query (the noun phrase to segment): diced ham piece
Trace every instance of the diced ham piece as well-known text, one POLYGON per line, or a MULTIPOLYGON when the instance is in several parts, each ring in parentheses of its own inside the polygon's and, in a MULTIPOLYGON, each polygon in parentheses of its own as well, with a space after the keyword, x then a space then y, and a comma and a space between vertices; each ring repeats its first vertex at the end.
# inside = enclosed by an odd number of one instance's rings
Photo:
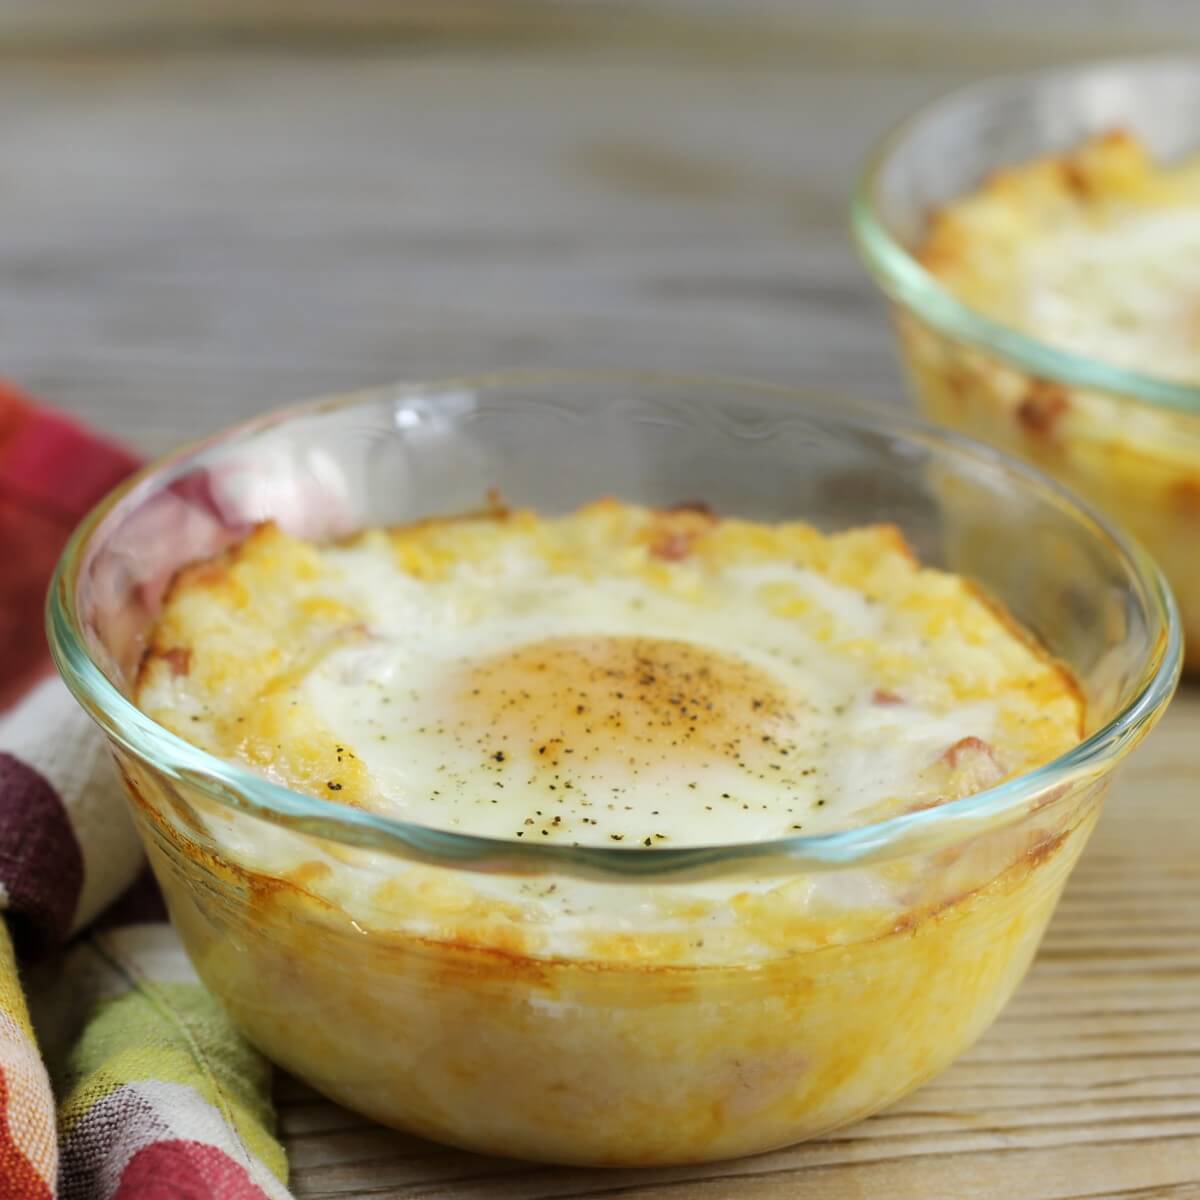
POLYGON ((192 653, 190 648, 173 647, 163 652, 162 657, 169 667, 173 676, 177 677, 187 675, 190 670, 192 653))
POLYGON ((681 532, 672 532, 663 536, 651 546, 650 553, 653 557, 665 561, 680 561, 685 559, 689 556, 696 534, 681 532))
POLYGON ((994 754, 990 744, 975 736, 967 736, 952 744, 942 755, 943 760, 951 767, 958 767, 964 755, 971 753, 983 753, 994 761, 994 754))
POLYGON ((972 794, 992 786, 1000 781, 1005 773, 992 746, 984 740, 975 736, 968 736, 958 740, 946 749, 940 759, 955 773, 957 786, 955 790, 959 796, 972 794))

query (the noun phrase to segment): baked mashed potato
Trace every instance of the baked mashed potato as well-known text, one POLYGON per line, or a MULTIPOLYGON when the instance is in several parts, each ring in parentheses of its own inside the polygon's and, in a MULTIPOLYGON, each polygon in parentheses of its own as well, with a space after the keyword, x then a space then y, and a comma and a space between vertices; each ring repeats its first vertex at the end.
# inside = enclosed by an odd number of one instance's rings
POLYGON ((1190 383, 1200 383, 1200 159, 1160 168, 1140 142, 1129 134, 1116 132, 1086 143, 1066 154, 995 172, 978 191, 958 200, 935 215, 920 254, 922 262, 960 299, 981 313, 1062 349, 1150 375, 1190 383))
POLYGON ((1079 742, 1084 704, 1071 676, 966 580, 921 566, 894 526, 822 534, 809 526, 720 519, 698 505, 658 511, 606 499, 556 519, 517 509, 367 532, 319 546, 264 525, 220 557, 185 569, 170 588, 136 687, 142 710, 190 742, 298 791, 435 830, 541 845, 622 847, 647 868, 606 878, 556 869, 438 866, 283 831, 193 795, 150 796, 162 784, 124 763, 173 915, 198 966, 250 1037, 278 1061, 340 1100, 385 1122, 492 1153, 596 1164, 678 1162, 740 1154, 807 1137, 872 1111, 938 1071, 988 1024, 1022 975, 1098 807, 1097 789, 1056 790, 1002 829, 962 827, 955 838, 877 863, 800 875, 782 855, 716 874, 654 874, 653 851, 833 832, 931 808, 1032 770, 1079 742), (197 865, 239 898, 218 904, 195 882, 197 865))
POLYGON ((1080 701, 1069 677, 967 582, 918 565, 897 528, 874 526, 824 537, 806 524, 758 525, 688 509, 663 513, 606 500, 559 519, 522 511, 366 532, 345 543, 315 547, 266 525, 219 560, 188 569, 174 583, 141 675, 137 702, 152 717, 202 748, 312 795, 445 829, 555 844, 696 845, 827 832, 946 802, 1047 762, 1080 739, 1080 701))
MULTIPOLYGON (((979 313, 1054 347, 1100 363, 1177 383, 1200 385, 1200 158, 1158 166, 1136 136, 1118 131, 1088 141, 1068 153, 998 170, 978 188, 934 214, 916 257, 954 296, 979 313)), ((1149 548, 1166 571, 1181 606, 1190 669, 1200 666, 1200 413, 1176 411, 1112 391, 1079 389, 1028 374, 1006 360, 950 339, 903 313, 899 319, 908 362, 925 409, 933 418, 1026 457, 1105 509, 1149 548)))

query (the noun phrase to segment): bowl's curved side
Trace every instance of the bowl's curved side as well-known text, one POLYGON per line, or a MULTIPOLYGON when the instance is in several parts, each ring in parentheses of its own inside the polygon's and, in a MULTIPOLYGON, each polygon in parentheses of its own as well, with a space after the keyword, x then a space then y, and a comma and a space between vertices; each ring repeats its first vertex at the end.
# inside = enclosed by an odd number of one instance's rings
POLYGON ((483 1153, 562 1163, 619 1166, 672 1165, 753 1154, 826 1133, 879 1110, 939 1073, 981 1035, 1006 1003, 1027 970, 1068 876, 1099 814, 1107 778, 1055 799, 1056 818, 1024 831, 1025 850, 1000 873, 939 906, 892 912, 885 927, 858 937, 853 908, 821 913, 823 945, 802 905, 771 918, 772 955, 705 965, 677 958, 695 933, 658 942, 659 957, 631 954, 632 943, 612 934, 607 955, 549 958, 526 952, 496 928, 491 944, 424 935, 399 926, 379 906, 337 907, 318 896, 320 849, 286 878, 245 871, 202 851, 180 818, 192 798, 185 787, 164 804, 160 781, 134 767, 129 775, 137 820, 174 922, 201 977, 249 1039, 270 1058, 333 1099, 382 1123, 483 1153))
POLYGON ((1087 139, 1118 129, 1133 131, 1160 158, 1173 158, 1198 149, 1194 114, 1200 107, 1200 58, 1165 57, 1082 64, 989 79, 942 96, 902 120, 874 147, 858 177, 850 205, 851 231, 863 259, 878 284, 893 301, 945 336, 984 351, 1027 374, 1200 419, 1200 387, 1117 366, 1061 349, 992 319, 962 303, 923 266, 914 253, 932 213, 977 188, 993 170, 1072 149, 1087 139))

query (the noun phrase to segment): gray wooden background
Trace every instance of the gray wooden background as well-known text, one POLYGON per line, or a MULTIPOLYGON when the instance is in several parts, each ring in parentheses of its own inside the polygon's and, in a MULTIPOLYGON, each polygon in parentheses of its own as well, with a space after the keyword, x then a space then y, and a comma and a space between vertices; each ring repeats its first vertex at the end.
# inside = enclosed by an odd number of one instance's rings
POLYGON ((970 76, 1035 60, 1186 44, 1200 29, 1200 5, 1177 3, 958 4, 948 1, 655 0, 651 3, 387 3, 382 0, 0 0, 0 372, 152 451, 265 407, 321 392, 383 381, 511 366, 626 366, 749 374, 891 399, 900 389, 879 304, 847 244, 844 206, 855 168, 872 139, 912 105, 970 76))

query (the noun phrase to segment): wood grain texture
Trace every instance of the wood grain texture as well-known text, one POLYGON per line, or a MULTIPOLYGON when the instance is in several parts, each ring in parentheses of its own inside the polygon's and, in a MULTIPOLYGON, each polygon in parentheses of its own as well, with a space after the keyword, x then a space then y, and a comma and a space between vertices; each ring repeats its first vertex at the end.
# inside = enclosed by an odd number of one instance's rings
MULTIPOLYGON (((844 236, 845 196, 867 143, 912 105, 984 69, 1017 66, 1031 56, 1029 32, 990 31, 921 0, 901 37, 869 3, 853 3, 835 36, 805 36, 792 5, 761 0, 791 32, 673 40, 663 33, 536 39, 468 23, 447 38, 378 25, 383 3, 346 6, 371 18, 351 39, 271 41, 265 16, 251 46, 211 15, 232 11, 242 23, 285 7, 271 3, 163 6, 111 0, 53 6, 34 0, 0 1, 0 372, 153 452, 282 401, 394 379, 517 366, 644 367, 755 375, 899 403, 903 392, 882 310, 844 236), (216 29, 210 45, 165 35, 216 29)), ((475 1158, 374 1127, 283 1080, 278 1098, 300 1197, 695 1197, 1063 1200, 1200 1196, 1200 818, 1196 813, 1200 695, 1187 695, 1131 764, 1069 889, 1032 974, 998 1026, 953 1070, 889 1112, 818 1143, 699 1171, 568 1172, 475 1158)), ((1106 4, 1105 37, 1130 26, 1132 5, 1106 4)), ((291 33, 307 12, 329 23, 328 5, 292 4, 291 33)), ((1177 32, 1200 10, 1173 6, 1177 32)), ((442 9, 445 23, 475 6, 442 9)))
POLYGON ((957 4, 942 0, 623 0, 52 0, 0 0, 0 51, 47 47, 181 46, 191 44, 231 44, 372 46, 410 42, 500 41, 508 46, 586 41, 596 44, 736 56, 784 56, 818 61, 829 52, 877 61, 898 57, 903 62, 985 61, 1001 53, 1019 53, 1024 59, 1077 54, 1179 49, 1180 41, 1200 34, 1200 9, 1175 0, 1012 0, 1002 4, 957 4))
POLYGON ((751 66, 581 50, 568 54, 472 49, 373 55, 279 52, 52 54, 2 63, 0 86, 0 371, 154 451, 265 407, 320 392, 386 381, 509 366, 655 367, 759 375, 895 399, 900 389, 879 304, 844 236, 846 192, 864 148, 897 114, 963 74, 950 69, 892 74, 840 66, 751 66))

